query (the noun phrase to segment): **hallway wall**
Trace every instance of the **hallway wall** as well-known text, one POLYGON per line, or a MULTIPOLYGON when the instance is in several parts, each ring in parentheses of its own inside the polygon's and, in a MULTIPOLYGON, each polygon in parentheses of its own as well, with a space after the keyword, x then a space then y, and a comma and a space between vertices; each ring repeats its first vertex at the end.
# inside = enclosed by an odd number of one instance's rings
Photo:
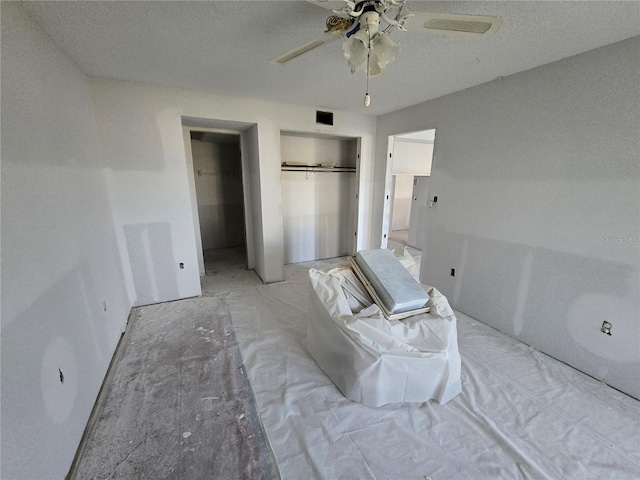
POLYGON ((391 231, 398 230, 409 230, 412 205, 412 199, 414 178, 413 175, 394 175, 393 202, 391 231))

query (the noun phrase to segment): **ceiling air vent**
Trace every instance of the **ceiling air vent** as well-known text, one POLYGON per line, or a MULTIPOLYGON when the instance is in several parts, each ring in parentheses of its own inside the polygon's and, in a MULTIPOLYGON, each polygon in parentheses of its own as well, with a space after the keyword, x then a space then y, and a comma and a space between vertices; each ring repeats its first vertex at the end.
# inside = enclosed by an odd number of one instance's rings
POLYGON ((316 111, 316 123, 320 124, 329 125, 333 126, 333 112, 316 111))

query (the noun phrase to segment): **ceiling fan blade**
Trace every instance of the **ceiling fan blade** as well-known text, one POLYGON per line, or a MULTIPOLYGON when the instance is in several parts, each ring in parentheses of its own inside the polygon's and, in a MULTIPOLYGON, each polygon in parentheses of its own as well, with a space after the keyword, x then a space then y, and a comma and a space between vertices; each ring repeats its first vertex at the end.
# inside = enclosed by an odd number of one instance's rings
POLYGON ((344 31, 336 31, 332 32, 328 32, 319 37, 276 57, 275 57, 268 61, 273 64, 280 65, 284 64, 316 48, 327 44, 338 39, 344 35, 344 31))
POLYGON ((328 10, 339 10, 345 7, 346 4, 344 0, 306 0, 307 2, 328 10))
POLYGON ((447 14, 423 12, 408 12, 408 17, 404 26, 407 31, 426 31, 451 35, 470 36, 484 36, 492 34, 499 29, 502 24, 502 18, 495 16, 452 14, 447 14))

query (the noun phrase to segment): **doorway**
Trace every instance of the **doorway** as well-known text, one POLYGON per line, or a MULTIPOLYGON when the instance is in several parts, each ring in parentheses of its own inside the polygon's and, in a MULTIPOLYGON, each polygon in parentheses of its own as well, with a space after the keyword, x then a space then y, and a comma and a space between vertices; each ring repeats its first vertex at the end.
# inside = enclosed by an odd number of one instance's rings
POLYGON ((425 218, 428 199, 428 192, 435 141, 435 128, 390 136, 388 144, 390 163, 387 168, 387 191, 383 213, 383 231, 382 246, 393 248, 401 246, 407 246, 418 250, 422 250, 426 234, 425 218))
POLYGON ((190 130, 190 137, 194 183, 204 268, 204 275, 214 275, 222 268, 247 268, 247 248, 245 224, 245 213, 240 133, 190 130))

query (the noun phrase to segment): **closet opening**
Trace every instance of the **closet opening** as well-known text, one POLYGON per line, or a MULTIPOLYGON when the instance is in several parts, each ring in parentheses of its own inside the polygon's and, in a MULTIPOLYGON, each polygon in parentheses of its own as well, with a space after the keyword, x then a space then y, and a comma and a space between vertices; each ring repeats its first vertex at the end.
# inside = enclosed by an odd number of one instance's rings
POLYGON ((232 264, 240 268, 247 268, 247 235, 245 227, 245 206, 243 186, 243 175, 240 133, 232 132, 190 130, 190 141, 194 182, 204 270, 200 274, 215 275, 223 264, 226 269, 232 264))
POLYGON ((331 258, 355 254, 357 246, 358 198, 360 149, 361 139, 356 137, 347 137, 325 134, 288 131, 282 130, 280 136, 281 174, 284 252, 284 264, 331 258))

